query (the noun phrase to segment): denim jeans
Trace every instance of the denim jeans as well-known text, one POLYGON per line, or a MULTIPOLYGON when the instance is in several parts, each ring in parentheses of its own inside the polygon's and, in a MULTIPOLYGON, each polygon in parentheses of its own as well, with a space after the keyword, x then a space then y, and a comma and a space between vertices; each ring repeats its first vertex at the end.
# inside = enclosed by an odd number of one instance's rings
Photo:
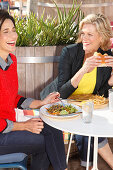
MULTIPOLYGON (((87 156, 88 142, 88 136, 74 135, 73 139, 77 142, 76 143, 79 153, 81 161, 81 165, 84 166, 86 166, 87 162, 87 156)), ((92 166, 93 162, 93 153, 94 143, 94 139, 92 136, 91 140, 90 151, 89 166, 92 166)), ((108 142, 106 138, 102 138, 102 137, 100 138, 99 136, 98 140, 98 144, 99 148, 105 147, 103 146, 108 142)))
POLYGON ((64 170, 66 167, 65 154, 64 145, 63 141, 62 132, 49 126, 45 124, 44 123, 44 128, 41 134, 38 134, 32 133, 28 131, 12 131, 8 133, 1 133, 0 136, 0 155, 11 153, 13 153, 22 152, 32 156, 31 170, 47 170, 49 166, 49 165, 51 161, 52 167, 53 165, 54 170, 64 170))

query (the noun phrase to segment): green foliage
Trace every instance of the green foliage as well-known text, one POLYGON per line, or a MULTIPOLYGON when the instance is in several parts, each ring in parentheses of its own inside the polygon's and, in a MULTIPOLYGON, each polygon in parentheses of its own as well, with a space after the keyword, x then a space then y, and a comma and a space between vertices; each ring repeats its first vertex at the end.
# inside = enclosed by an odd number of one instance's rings
POLYGON ((50 18, 48 15, 46 19, 44 19, 44 10, 42 16, 39 18, 36 17, 35 14, 31 13, 29 17, 19 19, 15 17, 16 24, 16 28, 18 35, 17 46, 40 46, 59 45, 70 44, 74 43, 77 38, 78 31, 79 27, 79 23, 80 21, 84 16, 84 15, 80 8, 81 4, 77 5, 77 0, 73 0, 73 3, 71 8, 67 13, 64 5, 63 11, 60 10, 54 0, 52 0, 54 3, 56 7, 57 11, 57 17, 53 18, 50 18))
POLYGON ((18 18, 15 17, 16 29, 18 35, 17 46, 33 46, 37 45, 37 35, 39 27, 38 24, 37 19, 35 15, 36 14, 31 13, 29 17, 23 18, 18 19, 18 18))

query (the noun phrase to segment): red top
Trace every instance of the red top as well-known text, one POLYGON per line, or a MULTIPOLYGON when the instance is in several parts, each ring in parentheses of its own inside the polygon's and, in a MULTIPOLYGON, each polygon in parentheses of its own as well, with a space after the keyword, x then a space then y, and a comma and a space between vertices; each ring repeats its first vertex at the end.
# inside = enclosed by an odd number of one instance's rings
POLYGON ((0 68, 0 132, 4 130, 7 126, 7 123, 5 119, 8 119, 12 121, 16 121, 16 114, 14 108, 16 108, 18 103, 18 102, 22 96, 18 95, 18 84, 17 67, 17 62, 16 57, 12 54, 10 54, 11 58, 13 62, 7 70, 5 71, 0 68))

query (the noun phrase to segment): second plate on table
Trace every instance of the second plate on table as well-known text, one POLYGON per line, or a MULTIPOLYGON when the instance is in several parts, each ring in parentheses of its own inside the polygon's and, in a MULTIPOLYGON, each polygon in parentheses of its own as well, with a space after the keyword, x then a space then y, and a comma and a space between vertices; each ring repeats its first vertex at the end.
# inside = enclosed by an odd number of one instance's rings
POLYGON ((108 99, 102 96, 91 94, 83 94, 79 95, 74 95, 68 98, 67 101, 69 103, 77 105, 81 107, 83 106, 81 105, 88 101, 93 101, 94 103, 94 109, 100 109, 104 108, 108 106, 108 99))

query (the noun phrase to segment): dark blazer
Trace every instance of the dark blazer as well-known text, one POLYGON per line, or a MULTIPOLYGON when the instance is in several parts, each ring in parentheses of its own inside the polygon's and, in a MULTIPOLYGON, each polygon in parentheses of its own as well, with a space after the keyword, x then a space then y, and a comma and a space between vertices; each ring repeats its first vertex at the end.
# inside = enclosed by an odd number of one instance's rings
MULTIPOLYGON (((85 53, 84 52, 83 47, 81 43, 77 43, 79 44, 75 44, 64 47, 61 54, 59 66, 58 83, 58 91, 59 91, 62 98, 68 98, 76 89, 71 84, 71 79, 78 71, 81 67, 82 67, 85 53)), ((108 81, 111 75, 112 68, 110 67, 98 67, 97 70, 97 78, 95 88, 93 94, 96 94, 103 95, 106 97, 108 97, 108 89, 112 88, 108 85, 108 81)), ((107 53, 108 55, 112 55, 111 50, 105 51, 100 50, 102 49, 98 49, 98 52, 101 52, 102 54, 107 53)))

